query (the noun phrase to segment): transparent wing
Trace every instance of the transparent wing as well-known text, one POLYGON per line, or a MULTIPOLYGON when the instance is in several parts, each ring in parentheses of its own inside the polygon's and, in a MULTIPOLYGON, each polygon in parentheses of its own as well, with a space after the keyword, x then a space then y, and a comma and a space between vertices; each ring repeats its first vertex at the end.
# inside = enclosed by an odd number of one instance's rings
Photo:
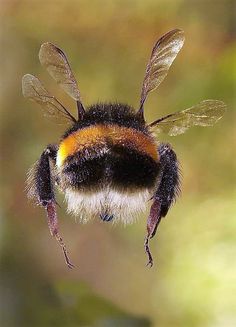
POLYGON ((47 70, 54 80, 60 85, 63 90, 75 100, 80 102, 80 94, 77 83, 65 54, 62 50, 53 44, 49 42, 42 44, 39 53, 39 59, 41 63, 47 70))
POLYGON ((172 136, 185 133, 185 131, 191 127, 196 125, 201 126, 211 126, 215 124, 223 115, 226 110, 226 106, 223 101, 213 100, 204 100, 198 104, 188 109, 168 115, 153 122, 148 126, 156 133, 165 133, 172 136))
POLYGON ((157 88, 166 76, 170 67, 183 45, 185 40, 183 30, 176 29, 169 32, 160 38, 155 45, 152 51, 150 59, 147 65, 146 71, 142 87, 140 103, 140 108, 142 108, 148 94, 150 92, 157 88))
POLYGON ((35 102, 40 105, 43 110, 45 115, 51 118, 56 121, 62 121, 67 122, 71 121, 75 122, 75 119, 59 101, 46 90, 38 78, 30 74, 25 74, 22 79, 22 90, 23 96, 35 102))

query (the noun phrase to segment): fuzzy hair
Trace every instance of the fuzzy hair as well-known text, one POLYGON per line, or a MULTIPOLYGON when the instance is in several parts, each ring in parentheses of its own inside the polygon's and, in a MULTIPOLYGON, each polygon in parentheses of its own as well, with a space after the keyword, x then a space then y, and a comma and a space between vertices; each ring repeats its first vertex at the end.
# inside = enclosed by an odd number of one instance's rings
POLYGON ((121 222, 125 224, 130 224, 136 221, 139 215, 140 214, 145 211, 147 203, 153 193, 150 190, 146 189, 134 192, 124 192, 111 189, 108 187, 103 190, 95 192, 82 192, 69 189, 65 190, 65 197, 67 202, 68 208, 68 212, 73 214, 77 216, 81 222, 86 223, 92 218, 98 218, 101 214, 106 213, 114 217, 112 221, 115 223, 117 222, 121 222))

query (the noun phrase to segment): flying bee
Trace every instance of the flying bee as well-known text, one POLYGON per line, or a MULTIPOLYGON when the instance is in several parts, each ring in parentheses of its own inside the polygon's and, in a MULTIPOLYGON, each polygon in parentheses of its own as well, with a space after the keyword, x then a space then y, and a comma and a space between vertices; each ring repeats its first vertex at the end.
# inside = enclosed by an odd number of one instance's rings
POLYGON ((155 45, 148 62, 141 91, 140 107, 136 110, 128 104, 114 103, 98 103, 87 108, 82 103, 78 85, 65 54, 61 49, 49 42, 42 44, 39 53, 39 60, 51 76, 69 96, 75 100, 77 105, 78 117, 74 117, 67 108, 46 90, 37 77, 29 74, 24 75, 22 79, 23 96, 39 104, 46 115, 55 118, 59 118, 70 123, 70 127, 61 138, 58 145, 48 145, 30 171, 28 178, 28 195, 38 204, 46 209, 48 225, 51 235, 56 238, 63 250, 66 263, 70 269, 74 267, 68 256, 65 244, 59 233, 56 208, 55 189, 56 184, 65 195, 68 206, 68 211, 76 215, 84 222, 88 221, 92 216, 107 222, 111 221, 116 222, 132 223, 139 212, 144 211, 149 200, 153 201, 147 221, 147 231, 144 244, 145 251, 148 257, 148 265, 153 266, 153 261, 149 246, 149 241, 155 234, 162 218, 166 216, 168 211, 180 192, 180 174, 178 161, 175 153, 169 144, 159 143, 155 136, 161 132, 174 136, 183 133, 193 125, 212 126, 220 119, 225 111, 226 107, 222 101, 214 100, 206 100, 185 110, 169 114, 150 123, 146 122, 144 115, 144 104, 150 92, 157 88, 166 76, 170 67, 184 43, 184 31, 175 29, 162 36, 155 45))

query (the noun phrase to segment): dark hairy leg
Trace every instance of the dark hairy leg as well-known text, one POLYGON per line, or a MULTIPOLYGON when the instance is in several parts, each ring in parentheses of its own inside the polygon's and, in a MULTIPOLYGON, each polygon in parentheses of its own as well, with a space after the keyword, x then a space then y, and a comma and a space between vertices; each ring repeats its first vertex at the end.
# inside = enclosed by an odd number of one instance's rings
POLYGON ((180 185, 179 166, 175 152, 172 149, 169 144, 160 144, 158 150, 160 161, 160 172, 158 181, 158 185, 155 193, 153 197, 153 204, 152 204, 147 222, 147 234, 145 240, 144 247, 148 257, 148 261, 147 265, 151 267, 153 266, 153 259, 150 251, 149 242, 151 238, 155 235, 158 226, 162 218, 165 217, 170 207, 173 203, 180 192, 180 185))
POLYGON ((59 233, 58 228, 58 220, 56 210, 56 203, 54 191, 54 186, 55 182, 53 174, 51 170, 50 164, 55 166, 56 159, 57 147, 53 145, 49 145, 43 152, 40 158, 37 162, 31 174, 34 175, 30 177, 32 186, 30 187, 34 189, 33 197, 36 197, 38 204, 42 206, 46 209, 47 216, 47 220, 50 232, 52 236, 56 238, 57 241, 61 247, 64 254, 66 264, 70 268, 74 267, 69 258, 68 255, 65 244, 62 238, 59 233))

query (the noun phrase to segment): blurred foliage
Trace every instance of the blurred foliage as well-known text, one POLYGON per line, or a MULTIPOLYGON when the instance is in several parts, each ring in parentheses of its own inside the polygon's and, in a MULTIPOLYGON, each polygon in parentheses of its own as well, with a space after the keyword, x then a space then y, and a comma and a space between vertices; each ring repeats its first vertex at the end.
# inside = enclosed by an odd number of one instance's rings
MULTIPOLYGON (((1 179, 0 243, 1 247, 0 325, 4 327, 21 326, 173 326, 230 327, 236 325, 236 236, 236 166, 235 159, 236 137, 236 83, 235 0, 229 0, 167 0, 106 1, 64 0, 44 1, 2 0, 0 10, 1 73, 0 77, 1 179), (40 44, 45 41, 54 42, 66 51, 78 81, 85 105, 98 101, 115 101, 126 102, 136 107, 146 63, 153 45, 159 36, 173 28, 183 28, 186 34, 186 43, 159 90, 151 95, 146 105, 146 117, 148 121, 171 112, 189 107, 203 99, 213 98, 225 101, 228 106, 228 112, 214 128, 194 128, 184 135, 174 138, 162 135, 161 139, 171 143, 175 148, 182 166, 183 178, 182 196, 161 225, 156 237, 151 244, 155 261, 154 267, 150 270, 145 267, 145 257, 142 244, 145 233, 145 216, 134 225, 126 227, 106 225, 95 221, 87 225, 77 225, 67 217, 64 204, 59 210, 61 230, 70 250, 72 259, 79 266, 68 272, 56 242, 50 238, 42 209, 33 207, 27 202, 24 190, 26 172, 48 143, 57 142, 65 128, 44 120, 38 107, 26 101, 21 95, 21 79, 23 74, 30 73, 37 75, 51 91, 69 108, 74 108, 73 102, 61 92, 40 65, 37 57, 40 44)), ((63 198, 60 194, 58 202, 63 203, 63 198)))

